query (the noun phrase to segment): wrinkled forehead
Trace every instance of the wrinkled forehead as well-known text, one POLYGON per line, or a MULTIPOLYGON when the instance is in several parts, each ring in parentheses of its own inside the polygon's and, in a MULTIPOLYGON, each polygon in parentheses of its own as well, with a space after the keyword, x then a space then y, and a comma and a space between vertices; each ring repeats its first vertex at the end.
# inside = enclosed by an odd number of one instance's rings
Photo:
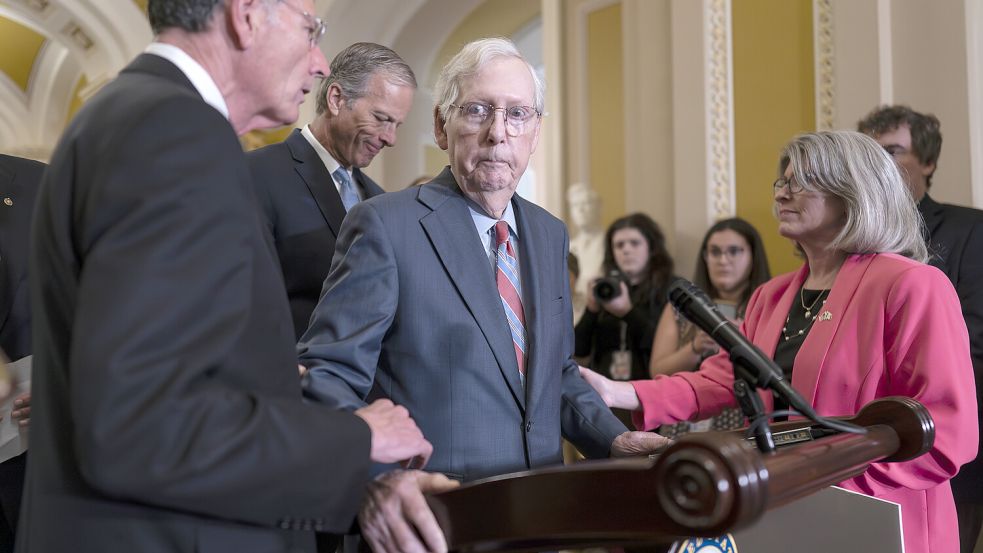
POLYGON ((535 84, 528 65, 522 58, 500 56, 487 61, 475 72, 465 76, 460 80, 461 97, 458 101, 482 101, 498 105, 533 105, 535 100, 535 84))

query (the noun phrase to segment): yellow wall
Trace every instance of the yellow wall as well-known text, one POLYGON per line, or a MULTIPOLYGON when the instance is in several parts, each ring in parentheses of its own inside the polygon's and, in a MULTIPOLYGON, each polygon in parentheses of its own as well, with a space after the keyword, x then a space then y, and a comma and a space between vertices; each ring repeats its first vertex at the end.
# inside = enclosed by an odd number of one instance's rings
POLYGON ((624 89, 622 43, 622 8, 620 2, 587 14, 587 82, 589 139, 590 173, 589 181, 603 198, 602 222, 606 226, 619 217, 632 210, 625 205, 624 112, 624 89))
POLYGON ((27 91, 32 70, 35 61, 45 40, 44 36, 25 26, 4 17, 0 17, 0 70, 4 73, 23 91, 27 91))
POLYGON ((736 181, 736 200, 737 214, 753 223, 763 237, 773 275, 790 271, 801 265, 801 260, 794 256, 792 243, 777 234, 777 224, 772 212, 773 198, 771 185, 777 177, 777 164, 781 149, 795 134, 815 129, 814 68, 812 6, 811 0, 734 0, 732 5, 736 181))
POLYGON ((262 129, 254 130, 240 137, 240 141, 245 151, 250 151, 268 145, 281 142, 287 138, 294 129, 293 124, 272 129, 262 129))
POLYGON ((438 175, 448 164, 448 154, 435 145, 426 145, 424 148, 425 172, 427 175, 434 176, 438 175))

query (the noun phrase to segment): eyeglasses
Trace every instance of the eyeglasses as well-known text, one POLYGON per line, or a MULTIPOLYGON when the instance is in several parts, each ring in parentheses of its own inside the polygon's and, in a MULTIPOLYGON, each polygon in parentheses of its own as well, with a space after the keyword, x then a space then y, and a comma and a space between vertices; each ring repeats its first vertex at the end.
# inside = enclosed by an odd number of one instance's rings
POLYGON ((716 260, 726 257, 729 259, 734 259, 744 254, 746 250, 746 248, 739 246, 730 246, 725 248, 711 247, 706 249, 704 256, 716 260))
POLYGON ((786 188, 789 194, 792 195, 802 192, 805 187, 793 176, 787 179, 783 177, 778 178, 773 184, 773 189, 774 193, 779 193, 782 188, 786 188))
POLYGON ((910 151, 901 146, 895 145, 890 145, 883 148, 891 156, 896 159, 903 157, 903 156, 910 151))
POLYGON ((495 112, 502 111, 507 134, 512 137, 520 136, 533 126, 526 124, 542 116, 541 112, 530 106, 495 107, 489 104, 478 102, 468 102, 461 105, 450 104, 451 107, 459 109, 462 114, 464 123, 474 130, 480 129, 484 123, 493 117, 495 112))
POLYGON ((325 34, 327 29, 326 25, 322 19, 311 14, 283 0, 280 2, 285 5, 293 11, 301 15, 306 19, 308 24, 309 44, 311 49, 315 48, 321 39, 325 34))

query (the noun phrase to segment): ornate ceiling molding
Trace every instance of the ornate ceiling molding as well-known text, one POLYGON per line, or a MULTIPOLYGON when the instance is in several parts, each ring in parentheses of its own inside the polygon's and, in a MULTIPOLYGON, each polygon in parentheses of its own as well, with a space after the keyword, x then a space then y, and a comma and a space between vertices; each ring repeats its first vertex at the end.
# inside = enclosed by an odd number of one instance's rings
POLYGON ((0 121, 10 125, 0 131, 0 150, 10 152, 39 152, 50 151, 62 130, 78 79, 84 75, 89 84, 84 91, 91 94, 110 79, 151 41, 152 35, 145 14, 132 2, 92 0, 5 0, 0 6, 0 15, 26 26, 47 37, 46 44, 34 62, 27 94, 15 94, 0 78, 0 121))

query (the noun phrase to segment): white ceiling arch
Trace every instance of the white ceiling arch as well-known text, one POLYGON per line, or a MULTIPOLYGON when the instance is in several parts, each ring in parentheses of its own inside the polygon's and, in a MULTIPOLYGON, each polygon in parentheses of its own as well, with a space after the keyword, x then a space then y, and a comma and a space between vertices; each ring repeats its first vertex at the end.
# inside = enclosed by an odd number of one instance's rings
POLYGON ((0 150, 27 157, 46 159, 61 132, 80 77, 84 76, 88 84, 80 93, 87 98, 112 77, 151 41, 152 35, 146 17, 134 2, 119 0, 109 1, 91 0, 6 0, 0 7, 0 15, 32 29, 45 37, 45 43, 33 64, 27 93, 0 80, 0 150))

